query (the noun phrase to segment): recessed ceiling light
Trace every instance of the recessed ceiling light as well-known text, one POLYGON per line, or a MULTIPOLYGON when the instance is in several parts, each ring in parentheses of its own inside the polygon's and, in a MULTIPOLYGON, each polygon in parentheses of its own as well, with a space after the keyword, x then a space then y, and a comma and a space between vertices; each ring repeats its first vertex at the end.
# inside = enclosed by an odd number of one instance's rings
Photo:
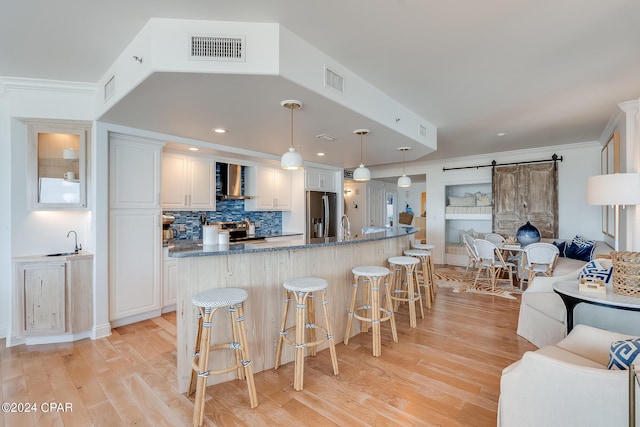
POLYGON ((189 150, 192 151, 199 151, 199 148, 195 147, 190 147, 189 150))
POLYGON ((228 130, 227 130, 223 128, 212 128, 213 132, 220 134, 223 134, 228 133, 228 130))
POLYGON ((325 153, 323 152, 319 152, 318 151, 317 156, 325 156, 325 153))
POLYGON ((500 132, 496 134, 496 136, 501 137, 505 136, 507 134, 504 132, 500 132))

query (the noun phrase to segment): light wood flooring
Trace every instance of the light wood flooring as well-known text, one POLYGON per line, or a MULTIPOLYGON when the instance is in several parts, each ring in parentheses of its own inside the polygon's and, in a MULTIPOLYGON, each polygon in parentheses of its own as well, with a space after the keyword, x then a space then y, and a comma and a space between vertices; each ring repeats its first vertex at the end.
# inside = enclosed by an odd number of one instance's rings
MULTIPOLYGON (((467 293, 456 293, 440 287, 435 303, 415 329, 410 329, 406 307, 401 307, 397 315, 399 344, 393 343, 387 322, 382 327, 382 357, 374 358, 371 354, 371 332, 353 337, 347 346, 339 342, 337 350, 340 375, 333 376, 328 349, 305 359, 304 391, 293 391, 293 363, 255 374, 259 403, 258 408, 250 410, 245 382, 233 381, 208 387, 204 425, 242 426, 495 426, 501 370, 535 347, 515 334, 520 300, 467 293)), ((22 346, 6 348, 4 340, 0 340, 0 402, 28 403, 36 406, 36 413, 0 413, 0 426, 188 426, 192 423, 193 398, 176 392, 176 343, 175 312, 158 318, 114 329, 110 337, 94 341, 88 339, 68 344, 22 346), (50 411, 50 402, 72 404, 72 411, 50 411)))

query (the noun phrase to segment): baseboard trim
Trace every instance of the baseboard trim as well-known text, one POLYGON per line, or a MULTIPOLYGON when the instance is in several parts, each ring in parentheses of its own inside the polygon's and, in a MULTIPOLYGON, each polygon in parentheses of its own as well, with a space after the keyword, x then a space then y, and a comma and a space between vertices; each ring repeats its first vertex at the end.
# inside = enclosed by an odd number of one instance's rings
POLYGON ((125 317, 119 319, 111 320, 111 327, 114 328, 126 325, 161 316, 161 310, 159 309, 143 313, 125 317))
POLYGON ((108 322, 101 325, 93 327, 91 333, 91 339, 94 340, 107 337, 111 335, 111 324, 108 322))

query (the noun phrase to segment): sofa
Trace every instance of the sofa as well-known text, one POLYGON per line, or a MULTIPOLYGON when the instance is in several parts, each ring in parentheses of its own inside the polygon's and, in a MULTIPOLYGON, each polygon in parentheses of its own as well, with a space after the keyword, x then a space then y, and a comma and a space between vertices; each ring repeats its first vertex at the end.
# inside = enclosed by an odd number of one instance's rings
MULTIPOLYGON (((636 337, 603 330, 584 325, 577 325, 568 336, 554 345, 545 346, 535 351, 526 352, 521 359, 502 370, 497 423, 498 427, 555 426, 628 426, 628 370, 607 369, 611 344, 616 341, 631 339, 636 337)), ((640 421, 640 389, 635 381, 636 395, 636 426, 640 421)))
MULTIPOLYGON (((565 306, 560 296, 553 291, 552 286, 554 282, 561 281, 577 280, 581 270, 587 263, 587 261, 563 257, 559 257, 552 277, 535 277, 522 295, 518 322, 517 333, 538 347, 557 343, 566 336, 566 311, 565 306)), ((597 241, 591 254, 591 259, 595 259, 599 256, 609 254, 613 249, 604 242, 597 241)), ((610 267, 610 260, 601 260, 603 267, 610 267)))

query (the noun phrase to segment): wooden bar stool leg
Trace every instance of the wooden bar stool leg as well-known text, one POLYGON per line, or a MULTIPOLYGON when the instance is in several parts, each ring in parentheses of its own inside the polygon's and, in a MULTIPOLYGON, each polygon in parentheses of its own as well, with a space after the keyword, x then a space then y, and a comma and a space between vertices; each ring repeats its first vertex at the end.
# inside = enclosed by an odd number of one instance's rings
POLYGON ((430 255, 428 260, 429 280, 430 284, 431 298, 432 301, 435 301, 436 291, 435 272, 435 268, 433 263, 433 259, 432 255, 430 255))
MULTIPOLYGON (((234 306, 230 306, 228 309, 230 316, 229 315, 230 326, 232 333, 232 339, 231 348, 233 348, 240 344, 238 323, 237 319, 238 317, 237 312, 237 308, 234 306)), ((237 351, 233 351, 235 363, 237 373, 237 377, 240 381, 244 379, 244 370, 241 363, 242 361, 242 357, 241 352, 236 350, 237 351)))
MULTIPOLYGON (((200 348, 202 336, 202 323, 203 309, 199 307, 198 308, 197 320, 198 324, 194 347, 194 353, 193 357, 200 357, 196 355, 200 354, 200 348)), ((191 376, 190 384, 188 394, 189 396, 193 394, 196 390, 197 379, 197 375, 196 370, 192 369, 191 376)))
POLYGON ((306 325, 304 320, 306 308, 306 300, 308 293, 300 292, 293 292, 296 299, 296 321, 295 360, 294 389, 297 391, 303 390, 304 355, 305 347, 305 333, 306 325))
POLYGON ((404 266, 405 272, 405 278, 407 286, 407 297, 409 306, 410 326, 412 329, 417 327, 416 317, 415 296, 413 277, 412 266, 404 266))
POLYGON ((393 300, 393 308, 394 312, 397 312, 399 307, 399 302, 400 302, 398 298, 401 298, 401 294, 404 292, 402 288, 403 281, 402 278, 401 266, 397 265, 393 265, 393 276, 391 288, 391 291, 395 298, 393 300))
POLYGON ((331 356, 334 375, 339 375, 338 367, 337 358, 335 347, 335 343, 332 330, 332 325, 329 308, 327 294, 326 289, 323 293, 323 298, 322 302, 324 310, 325 316, 327 336, 327 339, 329 343, 329 347, 331 356))
POLYGON ((285 306, 281 322, 280 334, 277 347, 277 351, 276 356, 275 365, 274 369, 278 369, 280 365, 283 345, 284 341, 284 337, 287 333, 286 328, 286 322, 289 308, 290 298, 290 292, 285 289, 285 306))
POLYGON ((236 305, 236 310, 232 314, 234 321, 240 346, 241 357, 240 364, 243 369, 244 378, 246 379, 249 393, 251 409, 258 406, 257 394, 254 380, 250 354, 244 324, 244 303, 240 303, 236 305))
POLYGON ((371 313, 373 336, 373 356, 377 357, 381 356, 381 347, 380 324, 380 316, 379 293, 380 278, 370 278, 371 286, 371 313))
POLYGON ((416 291, 416 297, 420 304, 421 318, 424 318, 424 310, 422 298, 421 287, 416 268, 415 270, 414 268, 412 274, 414 285, 414 287, 416 291))
POLYGON ((385 294, 385 303, 388 317, 390 315, 390 324, 393 338, 394 342, 398 343, 397 328, 396 330, 395 315, 392 306, 392 302, 390 289, 389 284, 389 276, 381 278, 384 284, 385 294))
POLYGON ((350 337, 350 331, 352 326, 352 322, 355 314, 355 307, 357 295, 358 285, 358 277, 354 275, 354 282, 352 286, 352 291, 351 300, 348 313, 346 328, 344 339, 344 344, 347 345, 350 337))
MULTIPOLYGON (((306 326, 308 339, 304 342, 316 342, 315 321, 315 293, 310 291, 307 295, 306 307, 307 313, 307 322, 306 326)), ((308 353, 311 357, 316 355, 316 346, 308 346, 308 353)))
POLYGON ((207 379, 209 375, 208 365, 209 361, 212 323, 211 322, 215 310, 207 306, 203 311, 199 308, 202 313, 202 323, 203 329, 199 349, 199 353, 197 356, 197 380, 194 405, 193 425, 197 427, 203 425, 204 413, 204 407, 207 383, 207 379))
MULTIPOLYGON (((372 286, 370 278, 364 276, 363 281, 363 291, 362 295, 364 311, 365 317, 372 318, 371 313, 371 286, 372 286)), ((361 321, 361 332, 366 333, 368 330, 371 322, 365 321, 361 321)))

